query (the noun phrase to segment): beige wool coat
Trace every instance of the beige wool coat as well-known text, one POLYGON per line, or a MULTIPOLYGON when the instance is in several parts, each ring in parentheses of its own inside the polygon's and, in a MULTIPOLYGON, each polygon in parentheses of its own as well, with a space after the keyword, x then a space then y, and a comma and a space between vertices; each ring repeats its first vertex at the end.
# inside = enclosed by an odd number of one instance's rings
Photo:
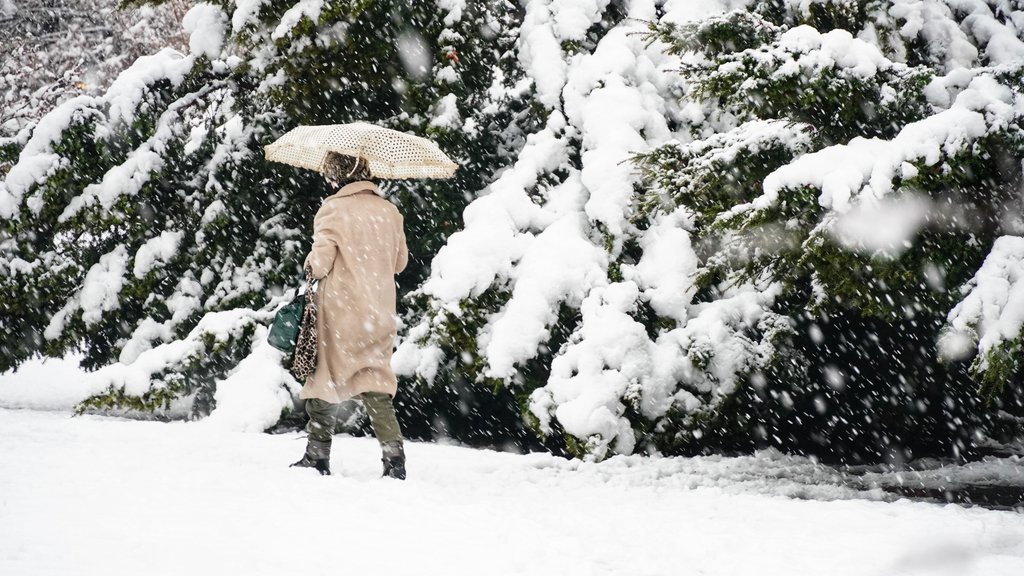
POLYGON ((318 309, 317 321, 319 346, 316 370, 306 381, 299 395, 304 399, 316 398, 335 403, 369 391, 383 392, 394 396, 397 389, 396 378, 390 366, 396 329, 396 289, 394 276, 406 267, 408 256, 401 214, 391 202, 378 195, 376 184, 362 181, 346 185, 324 201, 314 220, 313 246, 305 261, 320 282, 316 294, 318 309))

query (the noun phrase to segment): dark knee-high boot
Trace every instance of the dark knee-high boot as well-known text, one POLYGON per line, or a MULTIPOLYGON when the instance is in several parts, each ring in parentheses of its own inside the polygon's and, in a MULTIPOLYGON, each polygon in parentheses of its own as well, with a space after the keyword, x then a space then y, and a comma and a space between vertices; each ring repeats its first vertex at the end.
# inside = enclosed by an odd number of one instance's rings
POLYGON ((305 409, 310 418, 306 429, 308 433, 308 440, 305 454, 302 459, 291 465, 295 467, 304 467, 313 468, 323 475, 330 475, 329 461, 330 457, 332 438, 334 432, 337 404, 314 398, 306 401, 305 409))
POLYGON ((331 473, 329 465, 331 445, 330 441, 320 441, 312 439, 308 439, 306 451, 302 459, 292 464, 291 467, 301 467, 314 468, 322 475, 330 475, 331 473))
POLYGON ((382 449, 383 477, 388 477, 402 480, 406 479, 405 457, 403 443, 400 441, 387 442, 382 444, 382 449))

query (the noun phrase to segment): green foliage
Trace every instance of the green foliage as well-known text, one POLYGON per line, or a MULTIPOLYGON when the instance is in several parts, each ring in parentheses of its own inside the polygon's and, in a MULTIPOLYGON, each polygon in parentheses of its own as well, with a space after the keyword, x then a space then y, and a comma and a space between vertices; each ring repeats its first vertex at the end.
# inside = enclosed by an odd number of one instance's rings
POLYGON ((1001 395, 1006 394, 1008 385, 1019 385, 1024 379, 1024 347, 1024 334, 1003 342, 999 345, 992 348, 982 355, 978 356, 972 364, 971 371, 980 383, 979 393, 989 403, 1001 395))
POLYGON ((649 44, 658 41, 664 43, 666 54, 681 55, 693 52, 699 52, 710 58, 722 54, 739 52, 766 44, 777 36, 779 28, 756 13, 739 10, 683 24, 668 22, 661 24, 653 22, 647 23, 650 34, 646 37, 649 44))
POLYGON ((839 29, 853 31, 862 30, 872 17, 877 17, 879 10, 884 9, 888 3, 880 0, 816 0, 805 3, 800 9, 795 9, 791 0, 768 0, 757 3, 752 9, 755 13, 778 26, 794 27, 800 25, 807 25, 823 32, 839 29))
POLYGON ((21 147, 16 141, 12 140, 0 140, 0 175, 4 175, 13 165, 21 151, 21 147))
POLYGON ((668 144, 634 158, 644 180, 654 187, 643 195, 634 218, 634 222, 642 222, 658 212, 669 212, 676 206, 686 206, 697 214, 697 230, 702 230, 712 225, 722 212, 730 207, 750 201, 760 195, 762 182, 769 173, 810 149, 813 143, 812 130, 808 125, 785 123, 779 125, 766 124, 764 133, 751 137, 747 134, 750 126, 740 126, 732 132, 697 141, 688 145, 668 144))
POLYGON ((800 70, 783 70, 783 64, 792 63, 789 53, 781 53, 778 46, 771 45, 761 49, 754 49, 713 59, 708 64, 689 66, 682 72, 693 85, 693 96, 702 99, 717 99, 722 106, 742 118, 782 118, 813 127, 821 140, 826 143, 844 142, 856 136, 891 138, 901 126, 927 116, 929 109, 922 91, 932 77, 930 71, 894 67, 865 78, 833 66, 820 71, 800 70))
MULTIPOLYGON (((963 452, 978 434, 998 429, 993 404, 1011 412, 1019 408, 1019 396, 1005 384, 1022 380, 1019 337, 974 362, 971 370, 981 394, 963 365, 944 366, 936 359, 935 346, 947 313, 963 297, 954 289, 971 279, 1005 225, 1005 217, 1019 208, 1021 126, 997 126, 990 134, 959 150, 949 146, 939 161, 919 161, 892 178, 893 198, 914 196, 930 207, 922 227, 904 247, 873 252, 842 244, 831 231, 836 214, 818 202, 821 191, 811 185, 780 190, 776 201, 752 210, 749 203, 761 196, 766 176, 804 154, 859 137, 891 139, 907 125, 936 113, 924 95, 927 86, 941 72, 937 58, 910 40, 888 41, 880 49, 910 49, 910 55, 889 55, 893 62, 868 75, 853 72, 825 59, 810 67, 800 62, 808 53, 781 48, 780 39, 791 28, 805 24, 819 31, 848 30, 854 37, 869 24, 881 38, 901 38, 883 14, 884 2, 812 2, 799 9, 791 2, 761 2, 750 12, 735 12, 684 26, 651 25, 647 40, 668 43, 667 52, 680 55, 699 51, 681 70, 688 100, 702 103, 726 127, 710 137, 695 130, 693 143, 667 145, 635 158, 645 184, 636 219, 648 220, 681 207, 695 214, 692 241, 701 260, 695 302, 712 302, 723 296, 722 287, 745 281, 778 281, 784 289, 771 308, 779 322, 770 364, 748 371, 731 395, 695 411, 673 408, 654 426, 640 421, 641 441, 661 452, 692 453, 713 448, 741 450, 768 444, 853 461, 904 457, 915 450, 963 452), (767 123, 778 126, 767 139, 750 136, 767 123)), ((699 348, 689 353, 694 366, 708 369, 710 360, 699 348)), ((1019 85, 1019 69, 997 74, 1005 86, 1019 85)))

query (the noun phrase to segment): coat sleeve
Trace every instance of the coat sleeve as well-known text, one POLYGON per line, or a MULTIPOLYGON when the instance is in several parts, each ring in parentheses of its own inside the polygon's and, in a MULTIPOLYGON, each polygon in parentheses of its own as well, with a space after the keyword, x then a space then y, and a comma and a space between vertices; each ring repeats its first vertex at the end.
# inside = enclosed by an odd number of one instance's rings
POLYGON ((317 213, 314 219, 313 244, 311 250, 305 260, 305 267, 311 268, 314 279, 318 280, 327 276, 332 269, 341 241, 340 231, 338 230, 335 215, 336 209, 333 202, 325 202, 317 213))
POLYGON ((395 274, 402 272, 406 267, 408 263, 408 250, 406 242, 406 238, 404 232, 404 224, 403 219, 399 215, 398 226, 398 241, 395 270, 395 274))

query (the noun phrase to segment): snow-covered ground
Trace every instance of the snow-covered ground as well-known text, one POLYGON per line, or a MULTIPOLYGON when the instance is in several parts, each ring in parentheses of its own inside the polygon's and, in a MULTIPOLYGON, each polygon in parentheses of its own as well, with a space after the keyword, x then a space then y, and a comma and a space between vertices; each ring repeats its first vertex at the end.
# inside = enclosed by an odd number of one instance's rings
POLYGON ((103 388, 93 383, 79 366, 79 357, 71 355, 63 359, 34 359, 24 362, 17 370, 0 374, 0 408, 25 408, 39 410, 56 410, 71 411, 81 402, 92 395, 102 392, 103 388))
POLYGON ((1018 576, 1024 573, 1024 514, 926 503, 870 501, 881 494, 829 486, 828 469, 774 454, 748 458, 651 459, 621 456, 600 464, 585 464, 540 454, 519 455, 416 442, 409 446, 409 481, 379 479, 379 454, 374 439, 337 437, 331 478, 286 466, 301 454, 305 442, 299 434, 272 435, 224 431, 206 422, 146 422, 28 410, 0 410, 0 575, 358 574, 587 575, 813 575, 890 576, 897 575, 1018 576))

